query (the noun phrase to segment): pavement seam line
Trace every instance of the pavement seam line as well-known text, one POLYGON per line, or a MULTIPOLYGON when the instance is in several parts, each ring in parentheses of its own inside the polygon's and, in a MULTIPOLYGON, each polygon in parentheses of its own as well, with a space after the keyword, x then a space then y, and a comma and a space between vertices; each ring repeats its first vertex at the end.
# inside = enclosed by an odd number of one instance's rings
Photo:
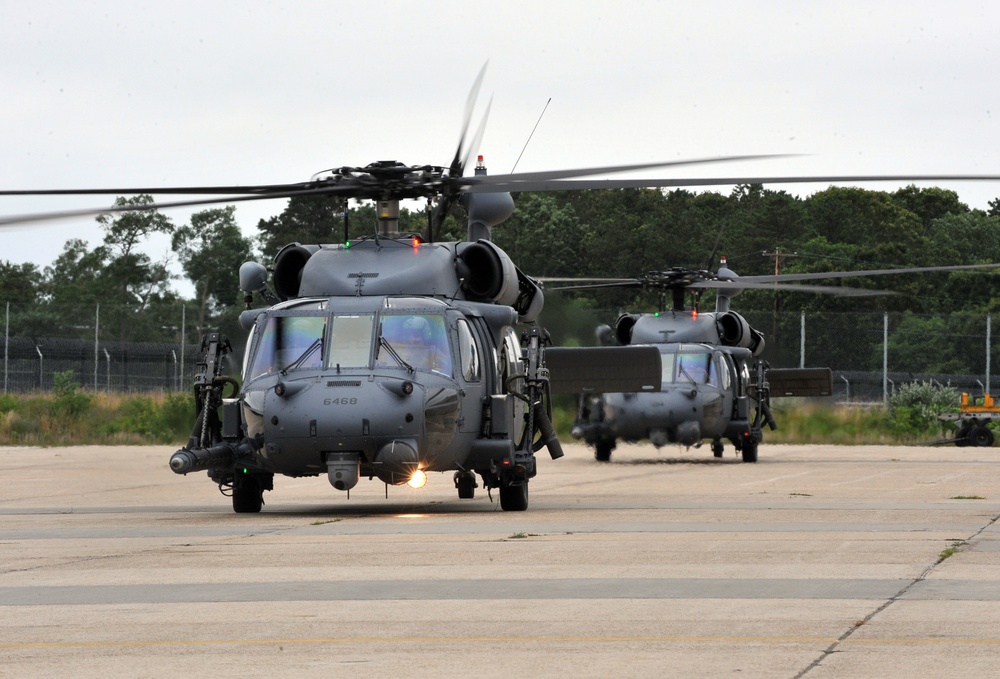
MULTIPOLYGON (((918 583, 922 582, 939 566, 946 560, 940 558, 923 570, 919 576, 904 587, 878 607, 852 626, 833 642, 830 646, 823 650, 817 658, 799 673, 795 675, 793 679, 801 679, 814 669, 820 666, 823 660, 832 654, 838 651, 840 645, 846 641, 860 628, 866 625, 875 617, 897 601, 918 583)), ((996 515, 970 536, 961 542, 965 544, 970 544, 989 528, 1000 520, 1000 515, 996 515)))

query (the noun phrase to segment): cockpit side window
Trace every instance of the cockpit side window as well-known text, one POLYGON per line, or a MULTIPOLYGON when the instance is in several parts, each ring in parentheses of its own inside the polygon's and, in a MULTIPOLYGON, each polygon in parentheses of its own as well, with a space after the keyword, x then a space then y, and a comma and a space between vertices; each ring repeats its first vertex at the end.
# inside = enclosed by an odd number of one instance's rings
POLYGON ((440 314, 399 313, 382 315, 380 325, 380 337, 376 365, 382 367, 400 367, 392 352, 416 370, 441 373, 451 376, 453 371, 452 360, 444 316, 440 314))
POLYGON ((719 361, 719 373, 721 381, 721 387, 727 391, 731 388, 734 368, 733 368, 731 359, 726 354, 720 354, 718 359, 719 361))
POLYGON ((458 335, 462 377, 467 381, 480 381, 482 374, 480 349, 466 320, 458 319, 458 335))

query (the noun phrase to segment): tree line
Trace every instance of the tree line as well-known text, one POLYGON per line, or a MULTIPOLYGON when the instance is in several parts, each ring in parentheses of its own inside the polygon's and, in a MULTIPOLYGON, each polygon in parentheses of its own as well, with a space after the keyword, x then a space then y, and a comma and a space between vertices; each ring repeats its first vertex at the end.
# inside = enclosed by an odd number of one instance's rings
MULTIPOLYGON (((494 230, 493 238, 527 274, 538 277, 631 277, 676 267, 716 270, 721 255, 739 275, 870 269, 1000 262, 1000 198, 986 211, 968 208, 952 190, 910 186, 891 192, 834 186, 804 198, 756 185, 739 185, 729 193, 649 189, 598 190, 516 194, 516 214, 494 230)), ((43 268, 31 263, 0 262, 0 299, 11 302, 12 327, 29 328, 32 335, 87 336, 93 337, 93 307, 101 305, 101 323, 110 339, 139 341, 162 337, 164 328, 177 328, 177 308, 185 307, 189 342, 196 342, 203 332, 218 328, 240 338, 236 319, 244 303, 237 281, 240 263, 253 260, 267 264, 287 242, 337 243, 373 234, 377 223, 374 205, 347 205, 341 198, 291 198, 282 213, 258 222, 255 235, 247 236, 237 223, 233 206, 203 210, 181 225, 154 209, 97 217, 104 238, 97 245, 71 238, 55 262, 43 268), (173 290, 167 261, 155 261, 140 250, 145 241, 155 233, 170 234, 173 254, 196 293, 187 300, 173 290)), ((785 311, 904 311, 919 315, 961 311, 991 313, 1000 303, 1000 296, 994 293, 1000 274, 989 271, 899 275, 831 282, 895 293, 858 299, 787 292, 745 291, 738 301, 739 309, 781 309, 785 311)), ((547 292, 543 323, 559 325, 563 338, 593 332, 592 320, 620 310, 653 310, 662 301, 652 292, 632 289, 569 293, 547 292)), ((460 240, 465 238, 464 213, 454 206, 435 240, 460 240)), ((427 234, 427 212, 402 208, 399 230, 427 234)), ((151 196, 118 197, 118 205, 152 205, 151 196)), ((699 303, 707 309, 713 300, 709 293, 699 303)))

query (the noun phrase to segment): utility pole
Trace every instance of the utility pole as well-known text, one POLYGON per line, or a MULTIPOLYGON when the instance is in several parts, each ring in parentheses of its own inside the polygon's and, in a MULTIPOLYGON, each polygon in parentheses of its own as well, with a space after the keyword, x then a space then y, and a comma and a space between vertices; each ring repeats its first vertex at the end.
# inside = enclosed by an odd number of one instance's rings
MULTIPOLYGON (((775 282, 775 288, 773 308, 773 317, 771 341, 776 352, 780 346, 778 332, 778 318, 780 301, 777 286, 777 282, 775 282)), ((763 251, 761 256, 774 258, 775 264, 774 272, 776 276, 781 274, 782 259, 799 256, 795 252, 789 253, 785 253, 781 251, 780 247, 776 247, 773 252, 763 251)), ((780 351, 778 355, 780 359, 780 351)))

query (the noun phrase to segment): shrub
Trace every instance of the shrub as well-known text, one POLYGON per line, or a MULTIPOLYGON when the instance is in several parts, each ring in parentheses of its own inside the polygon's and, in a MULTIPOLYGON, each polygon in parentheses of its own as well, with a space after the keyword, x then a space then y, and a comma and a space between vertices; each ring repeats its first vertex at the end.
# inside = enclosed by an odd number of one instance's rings
POLYGON ((933 432, 942 432, 948 427, 936 418, 939 414, 958 411, 960 395, 957 389, 949 384, 945 386, 931 382, 922 381, 902 384, 892 395, 889 400, 889 424, 897 434, 917 436, 927 435, 933 432))
POLYGON ((77 418, 91 407, 92 397, 88 394, 78 391, 80 385, 74 380, 75 374, 73 370, 53 373, 53 391, 55 395, 53 406, 54 415, 72 418, 77 418))

